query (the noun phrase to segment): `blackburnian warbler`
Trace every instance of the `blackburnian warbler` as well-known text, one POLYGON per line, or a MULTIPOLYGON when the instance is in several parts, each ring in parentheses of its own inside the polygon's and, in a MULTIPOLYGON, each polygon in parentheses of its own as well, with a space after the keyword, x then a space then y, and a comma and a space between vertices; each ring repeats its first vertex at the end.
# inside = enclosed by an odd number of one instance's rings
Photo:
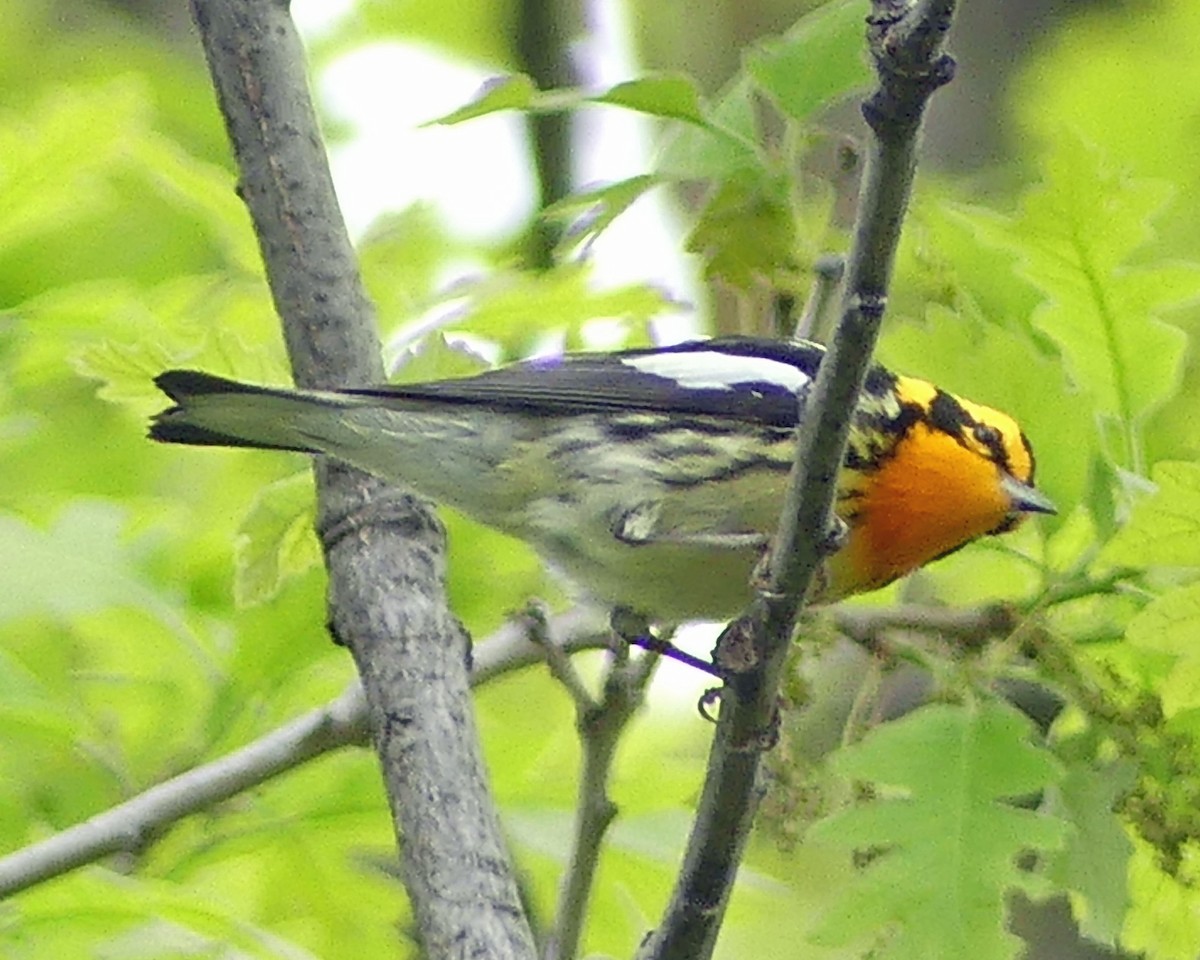
MULTIPOLYGON (((750 576, 776 527, 793 457, 796 425, 824 352, 817 344, 727 337, 663 348, 529 360, 461 379, 331 391, 306 391, 248 385, 193 371, 169 370, 155 382, 176 404, 155 417, 149 436, 165 442, 284 449, 327 455, 397 482, 529 543, 593 598, 665 621, 729 618, 751 598, 750 576)), ((834 508, 850 530, 845 545, 825 563, 814 600, 828 601, 883 585, 982 536, 1010 531, 1030 512, 1054 512, 1051 503, 1032 486, 1034 464, 1030 445, 1012 417, 875 366, 868 375, 855 412, 834 508)))

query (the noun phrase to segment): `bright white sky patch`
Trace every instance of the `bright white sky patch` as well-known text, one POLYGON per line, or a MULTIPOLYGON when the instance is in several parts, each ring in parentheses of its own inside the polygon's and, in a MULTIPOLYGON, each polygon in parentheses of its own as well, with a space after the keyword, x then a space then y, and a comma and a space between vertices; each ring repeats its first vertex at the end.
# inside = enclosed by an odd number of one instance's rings
POLYGON ((301 33, 306 36, 319 35, 326 33, 330 30, 353 9, 354 0, 292 0, 290 10, 292 17, 301 33))
MULTIPOLYGON (((320 96, 328 111, 353 131, 350 140, 331 150, 331 166, 342 209, 353 237, 359 239, 377 216, 423 200, 432 204, 451 233, 472 242, 507 238, 526 224, 536 201, 532 165, 523 117, 516 113, 497 114, 450 127, 420 126, 475 99, 484 83, 499 72, 495 67, 458 61, 415 43, 379 42, 336 59, 319 77, 320 96)), ((694 257, 680 254, 682 225, 666 191, 658 188, 639 200, 590 246, 591 282, 600 290, 632 282, 646 282, 662 287, 674 302, 698 307, 664 311, 652 324, 657 342, 674 342, 696 335, 704 294, 694 257)), ((581 110, 574 118, 573 176, 579 186, 611 182, 649 171, 656 123, 631 111, 598 107, 581 110)), ((585 31, 571 49, 583 86, 598 91, 643 73, 633 55, 628 11, 620 0, 588 0, 584 5, 585 31)), ((353 9, 353 0, 294 0, 293 12, 302 31, 312 36, 327 32, 353 9)))
POLYGON ((787 363, 766 358, 726 354, 714 351, 662 353, 623 358, 622 362, 643 372, 669 378, 690 389, 732 389, 735 384, 768 383, 782 387, 794 393, 806 386, 811 380, 803 371, 787 363))
POLYGON ((452 233, 474 240, 488 240, 514 233, 528 220, 534 205, 534 187, 523 120, 517 113, 496 114, 453 126, 420 126, 473 100, 486 80, 496 72, 454 60, 413 44, 382 42, 364 47, 334 62, 323 74, 321 87, 330 112, 353 127, 355 137, 331 151, 331 166, 343 211, 353 236, 360 236, 379 213, 404 209, 418 200, 433 203, 452 233))

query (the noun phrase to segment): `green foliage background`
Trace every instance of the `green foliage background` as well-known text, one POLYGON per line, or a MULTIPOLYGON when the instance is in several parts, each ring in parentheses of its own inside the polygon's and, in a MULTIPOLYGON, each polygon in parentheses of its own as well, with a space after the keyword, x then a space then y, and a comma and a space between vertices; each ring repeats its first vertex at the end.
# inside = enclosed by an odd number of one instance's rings
MULTIPOLYGON (((1039 454, 1039 484, 1064 508, 1059 518, 971 548, 865 603, 916 600, 959 605, 1009 598, 1030 614, 1018 637, 994 651, 930 661, 940 702, 893 724, 845 729, 846 748, 798 761, 791 774, 813 801, 791 824, 768 823, 754 843, 721 944, 722 955, 842 957, 1018 956, 1021 944, 1003 929, 1006 891, 1067 892, 1088 936, 1171 960, 1200 952, 1198 846, 1200 559, 1200 373, 1187 349, 1200 293, 1196 103, 1200 9, 1186 0, 1078 12, 1036 42, 1004 94, 1008 155, 967 179, 923 175, 903 243, 882 360, 1019 417, 1039 454), (996 677, 1034 673, 1065 697, 1068 707, 1046 740, 991 693, 996 677), (1013 667, 1015 649, 1038 652, 1032 667, 1013 667), (1036 869, 1016 869, 1015 855, 1032 850, 1036 869), (1040 795, 1036 812, 1005 801, 1040 795)), ((287 380, 281 342, 196 41, 98 5, 13 2, 0 35, 0 776, 0 852, 15 850, 245 743, 339 692, 353 676, 348 657, 327 640, 304 461, 286 455, 156 448, 143 440, 144 417, 159 407, 150 377, 180 363, 258 380, 287 380)), ((0 906, 0 955, 24 958, 91 956, 355 957, 392 955, 410 933, 392 863, 392 838, 372 755, 362 750, 333 755, 147 841, 123 858, 38 887, 0 906)), ((702 177, 721 185, 695 213, 687 244, 724 297, 754 315, 766 286, 804 292, 813 259, 846 243, 835 193, 814 173, 796 181, 793 162, 821 151, 817 109, 866 78, 857 36, 861 5, 842 4, 745 52, 742 70, 724 86, 667 73, 599 99, 671 120, 662 161, 646 176, 556 208, 560 217, 602 204, 596 227, 655 184, 702 177), (762 149, 754 95, 767 98, 788 124, 762 149)), ((600 871, 587 949, 627 957, 663 905, 701 775, 709 727, 660 703, 645 712, 621 747, 614 794, 622 812, 600 871)), ((477 706, 497 794, 535 916, 546 922, 567 851, 579 753, 567 697, 538 669, 482 689, 477 706)), ((482 254, 496 269, 475 291, 464 325, 518 354, 543 329, 564 328, 571 344, 589 316, 623 316, 636 342, 663 299, 647 287, 594 292, 575 263, 536 275, 514 265, 515 242, 482 254)), ((377 37, 413 37, 511 73, 511 5, 482 2, 392 4, 363 0, 355 17, 313 49, 316 66, 377 37)), ((435 303, 438 269, 467 246, 421 205, 377 224, 361 255, 386 331, 435 303)), ((524 547, 451 516, 451 602, 479 637, 532 595, 559 597, 524 547)), ((472 109, 540 109, 590 98, 541 94, 514 78, 472 109)), ((406 375, 453 372, 464 359, 429 345, 406 375)), ((636 9, 651 54, 667 45, 662 8, 636 9)), ((678 43, 694 49, 720 25, 699 20, 678 43)))

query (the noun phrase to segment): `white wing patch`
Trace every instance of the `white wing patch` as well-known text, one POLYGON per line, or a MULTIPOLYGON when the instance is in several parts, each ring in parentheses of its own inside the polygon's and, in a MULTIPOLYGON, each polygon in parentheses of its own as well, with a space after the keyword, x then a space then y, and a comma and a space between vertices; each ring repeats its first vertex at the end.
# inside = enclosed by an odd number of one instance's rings
POLYGON ((811 382, 811 378, 801 370, 791 364, 767 358, 729 354, 713 351, 654 353, 622 358, 621 362, 648 374, 669 378, 688 389, 731 390, 738 384, 769 383, 797 394, 811 382))

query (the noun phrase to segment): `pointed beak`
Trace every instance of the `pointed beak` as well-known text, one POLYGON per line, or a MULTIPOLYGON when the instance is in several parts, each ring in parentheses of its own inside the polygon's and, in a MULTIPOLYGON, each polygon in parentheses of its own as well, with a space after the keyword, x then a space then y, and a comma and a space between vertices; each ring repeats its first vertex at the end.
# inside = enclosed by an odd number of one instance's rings
POLYGON ((1032 486, 1021 482, 1010 475, 1005 474, 1001 480, 1001 486, 1003 490, 1010 498, 1013 511, 1052 514, 1056 514, 1057 510, 1053 503, 1043 494, 1032 486))

